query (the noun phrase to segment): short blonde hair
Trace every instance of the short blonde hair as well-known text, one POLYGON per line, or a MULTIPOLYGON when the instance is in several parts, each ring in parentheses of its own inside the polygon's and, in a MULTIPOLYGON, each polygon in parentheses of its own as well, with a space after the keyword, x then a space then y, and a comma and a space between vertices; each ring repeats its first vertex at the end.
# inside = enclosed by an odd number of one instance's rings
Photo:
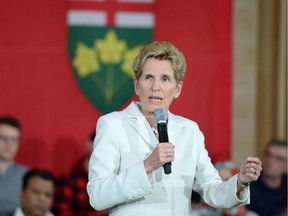
POLYGON ((160 42, 156 41, 143 47, 140 51, 136 58, 135 58, 133 67, 135 78, 135 79, 139 79, 143 72, 143 67, 146 61, 150 58, 154 58, 160 60, 169 60, 171 61, 174 72, 174 78, 176 79, 177 83, 179 83, 183 80, 186 70, 186 62, 183 54, 170 42, 160 42))

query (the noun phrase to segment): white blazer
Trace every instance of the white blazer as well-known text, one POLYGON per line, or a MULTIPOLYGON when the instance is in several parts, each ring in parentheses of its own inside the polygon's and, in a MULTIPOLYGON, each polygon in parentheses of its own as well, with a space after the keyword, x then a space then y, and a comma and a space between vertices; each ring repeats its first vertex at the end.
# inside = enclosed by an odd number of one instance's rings
POLYGON ((143 160, 148 157, 159 142, 155 136, 148 122, 140 110, 137 102, 132 102, 127 108, 119 112, 113 112, 99 118, 97 125, 93 151, 89 165, 89 181, 87 185, 87 189, 91 205, 98 210, 106 209, 110 208, 110 215, 117 216, 132 216, 144 215, 151 216, 172 215, 176 216, 187 215, 192 215, 191 206, 191 195, 192 189, 198 192, 207 203, 218 208, 228 208, 249 203, 249 188, 245 189, 240 200, 236 196, 237 175, 233 176, 227 182, 223 182, 212 164, 204 145, 204 138, 196 123, 188 119, 168 113, 168 131, 169 141, 175 146, 174 159, 172 163, 172 174, 165 175, 162 167, 147 175, 145 171, 143 160))

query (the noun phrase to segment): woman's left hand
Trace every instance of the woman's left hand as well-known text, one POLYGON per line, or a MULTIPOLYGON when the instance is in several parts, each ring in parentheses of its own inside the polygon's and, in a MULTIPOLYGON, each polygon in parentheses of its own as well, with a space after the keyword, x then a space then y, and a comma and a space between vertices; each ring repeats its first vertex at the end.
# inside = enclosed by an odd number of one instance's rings
POLYGON ((260 175, 260 174, 262 170, 262 164, 259 158, 255 157, 248 157, 242 164, 239 171, 238 178, 239 182, 243 185, 245 185, 253 181, 256 181, 260 175))

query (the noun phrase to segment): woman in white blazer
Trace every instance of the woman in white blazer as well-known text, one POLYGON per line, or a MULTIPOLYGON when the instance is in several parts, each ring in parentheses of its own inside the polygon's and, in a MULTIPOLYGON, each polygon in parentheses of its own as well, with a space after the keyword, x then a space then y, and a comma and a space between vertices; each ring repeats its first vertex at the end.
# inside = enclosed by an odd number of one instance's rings
POLYGON ((87 187, 91 205, 97 210, 110 209, 109 215, 120 216, 152 216, 171 215, 175 216, 192 215, 191 204, 191 195, 192 189, 199 193, 206 203, 216 208, 229 208, 239 205, 249 204, 249 189, 248 184, 258 178, 262 169, 260 159, 253 157, 249 157, 242 163, 239 173, 223 183, 212 163, 204 146, 204 137, 195 122, 169 112, 169 107, 174 99, 180 96, 186 69, 186 64, 183 54, 172 44, 168 42, 154 42, 142 48, 135 60, 133 69, 135 73, 134 82, 135 92, 139 97, 139 102, 133 102, 124 110, 107 114, 99 118, 97 125, 94 146, 89 165, 89 180, 87 187), (169 137, 169 142, 158 143, 157 123, 154 118, 154 110, 160 107, 168 112, 167 129, 169 137), (172 162, 172 173, 166 175, 163 170, 163 165, 172 162))

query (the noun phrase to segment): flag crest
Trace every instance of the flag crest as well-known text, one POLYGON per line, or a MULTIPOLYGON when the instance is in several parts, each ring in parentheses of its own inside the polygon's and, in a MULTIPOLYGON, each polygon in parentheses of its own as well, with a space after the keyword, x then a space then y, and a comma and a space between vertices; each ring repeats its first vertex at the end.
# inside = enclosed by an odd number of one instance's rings
MULTIPOLYGON (((142 46, 152 41, 153 27, 154 22, 153 15, 147 25, 142 25, 146 21, 138 18, 138 22, 141 21, 139 25, 129 22, 131 16, 136 17, 146 17, 147 23, 147 14, 136 13, 124 13, 118 12, 118 16, 116 16, 116 24, 112 26, 105 25, 105 23, 99 24, 99 14, 95 22, 91 21, 91 11, 87 11, 87 15, 83 10, 79 11, 72 10, 68 16, 69 30, 69 56, 73 73, 78 85, 83 93, 98 110, 103 113, 107 113, 118 109, 134 95, 134 91, 133 76, 134 76, 133 67, 134 60, 142 46), (128 14, 127 24, 125 26, 125 19, 123 14, 128 14), (88 23, 83 21, 84 16, 88 17, 88 23)), ((100 13, 95 11, 92 16, 97 17, 95 13, 100 13)), ((151 18, 151 13, 148 14, 151 18)))

